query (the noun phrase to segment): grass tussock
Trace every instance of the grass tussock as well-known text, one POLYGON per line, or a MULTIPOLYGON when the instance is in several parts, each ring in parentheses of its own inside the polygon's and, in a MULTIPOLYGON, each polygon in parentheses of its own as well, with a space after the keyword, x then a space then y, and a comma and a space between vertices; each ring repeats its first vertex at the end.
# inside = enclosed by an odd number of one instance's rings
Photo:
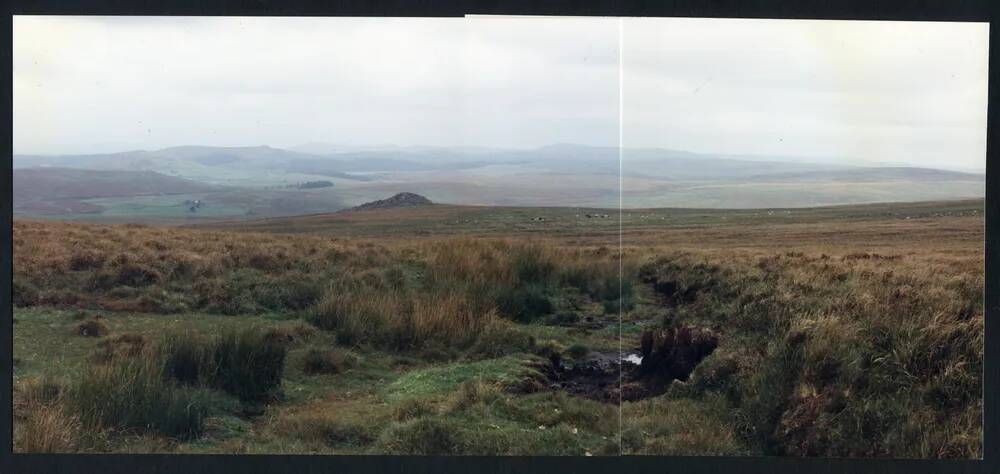
POLYGON ((393 410, 393 420, 402 422, 431 414, 435 412, 435 407, 425 400, 419 399, 407 399, 395 406, 393 410))
MULTIPOLYGON (((221 390, 245 402, 255 403, 276 397, 280 387, 286 349, 283 343, 269 339, 264 331, 251 329, 242 331, 230 331, 213 338, 177 333, 169 334, 155 344, 149 344, 143 336, 125 334, 103 341, 95 355, 95 360, 71 386, 55 395, 43 397, 41 388, 26 388, 30 400, 51 400, 51 409, 25 408, 31 419, 23 425, 23 430, 33 430, 47 423, 74 423, 87 433, 152 433, 180 440, 195 439, 203 433, 214 402, 213 390, 221 390)), ((42 440, 30 441, 25 437, 24 445, 38 445, 42 440)))
POLYGON ((208 411, 208 403, 204 393, 195 389, 179 387, 164 375, 161 358, 149 352, 146 357, 117 359, 112 364, 92 365, 67 395, 66 410, 78 417, 83 425, 94 431, 106 429, 118 431, 129 430, 151 430, 170 437, 188 439, 198 436, 203 430, 208 411))
POLYGON ((92 355, 92 360, 99 363, 108 363, 117 358, 124 357, 135 357, 141 355, 143 351, 147 346, 148 342, 147 338, 139 334, 124 333, 101 341, 97 346, 97 351, 92 355))
POLYGON ((19 452, 42 453, 65 453, 78 451, 81 447, 82 427, 78 418, 62 408, 63 388, 58 382, 45 378, 27 380, 16 385, 13 396, 15 411, 14 436, 14 449, 19 452))
POLYGON ((291 326, 280 326, 267 329, 263 336, 270 341, 278 343, 284 343, 291 346, 299 344, 306 341, 316 334, 316 327, 306 322, 301 322, 291 326))
MULTIPOLYGON (((526 323, 555 312, 561 293, 576 292, 616 310, 621 291, 614 253, 547 244, 461 238, 404 246, 349 244, 306 235, 291 239, 265 234, 238 234, 149 227, 108 226, 17 221, 16 228, 14 299, 17 306, 39 305, 161 313, 181 313, 195 310, 222 314, 295 313, 337 305, 360 312, 359 319, 371 318, 370 312, 402 311, 425 312, 428 305, 444 305, 446 318, 456 311, 460 317, 479 318, 493 311, 505 318, 526 323), (422 300, 413 296, 427 291, 436 295, 430 300, 422 300)), ((416 319, 429 320, 433 316, 417 315, 416 319)), ((415 323, 418 332, 428 324, 415 323)))
POLYGON ((313 305, 321 296, 326 282, 335 275, 352 273, 370 263, 388 264, 388 256, 380 253, 363 256, 354 248, 348 248, 325 239, 304 237, 293 242, 275 236, 263 235, 202 232, 179 229, 18 221, 16 227, 14 303, 20 307, 42 305, 142 312, 174 313, 196 310, 227 314, 303 311, 313 305))
POLYGON ((17 452, 36 453, 68 453, 78 451, 80 447, 79 443, 81 426, 76 418, 68 415, 57 407, 38 405, 26 408, 29 414, 18 420, 14 433, 14 448, 17 452))
POLYGON ((213 379, 221 389, 245 401, 260 401, 275 397, 281 385, 287 352, 287 348, 282 342, 269 339, 263 331, 255 330, 225 333, 216 341, 212 353, 214 373, 213 379))
POLYGON ((466 449, 464 445, 469 441, 461 436, 463 430, 456 421, 439 418, 417 418, 392 426, 383 433, 379 440, 380 447, 388 452, 411 455, 451 455, 462 454, 466 449))
POLYGON ((311 320, 319 328, 335 331, 338 341, 344 344, 370 343, 395 349, 411 349, 433 344, 443 345, 461 349, 477 346, 477 351, 498 353, 498 348, 489 346, 507 342, 518 343, 516 329, 500 319, 494 310, 478 311, 475 303, 457 294, 407 293, 384 290, 358 293, 335 293, 327 295, 317 306, 311 320))
POLYGON ((141 335, 126 333, 102 341, 81 373, 65 385, 46 379, 18 382, 15 400, 17 450, 27 452, 58 452, 107 449, 107 440, 148 439, 153 443, 197 440, 208 430, 207 420, 219 406, 233 406, 222 392, 251 405, 279 398, 286 351, 285 343, 268 337, 267 331, 252 328, 247 330, 230 330, 212 338, 186 333, 169 333, 154 342, 141 335))
POLYGON ((372 281, 346 282, 331 286, 313 310, 311 322, 318 327, 336 332, 339 342, 346 344, 369 342, 396 349, 413 348, 433 344, 462 348, 475 347, 475 352, 487 355, 503 355, 505 343, 515 351, 530 347, 531 343, 504 320, 531 322, 556 311, 556 296, 566 292, 593 293, 593 298, 619 297, 619 288, 609 289, 609 281, 616 281, 617 267, 594 264, 583 251, 562 249, 538 244, 515 244, 503 241, 480 241, 466 239, 425 245, 420 251, 427 256, 421 263, 422 279, 408 284, 395 267, 383 275, 365 274, 372 281), (580 268, 589 269, 582 273, 575 272, 580 268))
MULTIPOLYGON (((694 324, 719 334, 718 349, 696 368, 687 384, 675 384, 670 393, 677 400, 712 400, 716 418, 724 417, 750 452, 781 455, 845 457, 977 457, 979 453, 982 353, 982 273, 974 268, 961 269, 958 262, 931 263, 869 253, 853 253, 836 260, 827 256, 798 253, 767 255, 727 253, 676 254, 649 261, 638 274, 668 306, 663 325, 694 324)), ((637 445, 638 452, 652 448, 637 445)), ((686 452, 671 447, 669 452, 686 452)))
POLYGON ((358 356, 352 352, 339 348, 332 348, 330 349, 311 349, 305 355, 303 362, 303 371, 310 374, 332 374, 341 373, 357 365, 358 363, 358 356))
POLYGON ((175 333, 167 335, 157 349, 162 360, 164 376, 182 385, 211 387, 220 389, 246 402, 259 402, 278 397, 288 349, 287 342, 273 337, 271 332, 255 328, 241 331, 228 331, 214 337, 206 337, 183 333, 175 333))

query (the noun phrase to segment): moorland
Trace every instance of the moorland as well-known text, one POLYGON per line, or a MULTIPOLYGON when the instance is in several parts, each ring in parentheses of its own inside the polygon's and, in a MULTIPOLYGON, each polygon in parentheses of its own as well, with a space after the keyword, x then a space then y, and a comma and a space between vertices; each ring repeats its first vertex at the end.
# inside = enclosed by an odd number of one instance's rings
POLYGON ((185 226, 69 222, 20 217, 14 223, 15 450, 22 451, 234 453, 549 454, 602 455, 637 454, 961 458, 982 456, 983 199, 884 204, 728 209, 461 206, 437 204, 304 215, 179 222, 185 226))

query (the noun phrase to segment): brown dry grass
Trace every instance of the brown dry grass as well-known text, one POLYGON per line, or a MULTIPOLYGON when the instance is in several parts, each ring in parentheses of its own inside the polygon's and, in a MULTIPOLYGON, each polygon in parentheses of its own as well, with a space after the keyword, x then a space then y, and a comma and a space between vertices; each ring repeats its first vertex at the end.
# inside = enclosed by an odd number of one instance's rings
POLYGON ((326 280, 337 274, 352 274, 371 267, 387 264, 393 257, 385 246, 345 244, 329 238, 305 237, 290 239, 272 235, 235 234, 123 225, 110 226, 18 221, 14 227, 15 302, 23 306, 46 305, 94 308, 115 311, 180 312, 201 309, 213 312, 238 313, 305 309, 318 300, 326 280))
MULTIPOLYGON (((480 240, 460 237, 416 244, 396 239, 371 243, 308 235, 292 237, 285 235, 223 232, 127 225, 96 225, 18 220, 14 226, 15 302, 21 306, 43 305, 101 309, 113 311, 174 312, 201 310, 231 314, 305 310, 318 302, 329 287, 393 287, 405 282, 407 271, 429 266, 429 280, 467 281, 474 287, 512 281, 512 258, 532 247, 546 262, 557 261, 571 270, 588 265, 593 273, 595 257, 585 250, 544 245, 521 245, 502 239, 480 240)), ((599 260, 604 260, 603 270, 615 272, 606 248, 599 260)))
POLYGON ((75 452, 80 448, 81 426, 79 419, 67 413, 62 406, 63 388, 54 381, 42 379, 33 379, 18 384, 14 394, 15 421, 14 428, 14 450, 20 452, 35 452, 58 453, 75 452))
POLYGON ((648 293, 664 324, 696 324, 720 333, 718 349, 697 368, 688 383, 675 383, 665 399, 626 406, 627 451, 651 454, 695 454, 738 452, 800 456, 948 458, 981 457, 983 326, 983 237, 982 218, 947 218, 853 224, 818 223, 763 227, 713 228, 626 236, 652 245, 625 247, 626 258, 642 263, 644 279, 674 291, 676 296, 648 293), (699 446, 677 444, 680 436, 714 440, 718 430, 679 427, 677 411, 688 410, 706 426, 728 426, 727 432, 738 434, 736 447, 731 436, 699 446), (634 430, 644 430, 652 436, 637 437, 634 430))

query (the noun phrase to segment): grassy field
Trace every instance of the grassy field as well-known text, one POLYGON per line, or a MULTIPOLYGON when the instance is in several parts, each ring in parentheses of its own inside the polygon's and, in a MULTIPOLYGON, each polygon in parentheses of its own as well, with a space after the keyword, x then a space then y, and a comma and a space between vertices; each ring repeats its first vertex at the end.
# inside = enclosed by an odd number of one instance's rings
POLYGON ((439 454, 651 454, 965 458, 981 457, 983 201, 948 202, 737 211, 653 209, 616 211, 567 208, 500 208, 445 206, 318 215, 181 228, 15 221, 15 449, 21 451, 439 454))
MULTIPOLYGON (((615 209, 560 207, 507 207, 461 206, 439 204, 410 208, 328 213, 299 216, 196 224, 196 228, 250 232, 305 233, 338 237, 360 237, 385 239, 400 238, 404 239, 461 235, 481 237, 509 237, 545 239, 557 238, 566 243, 610 243, 618 246, 619 224, 626 239, 632 239, 653 231, 655 239, 683 236, 688 243, 698 242, 679 232, 688 229, 698 233, 718 230, 727 235, 736 235, 749 229, 788 229, 787 224, 861 223, 902 224, 912 223, 921 228, 928 219, 938 222, 941 218, 972 217, 982 222, 983 199, 972 200, 820 207, 811 208, 731 210, 709 209, 615 209)), ((754 239, 744 239, 746 245, 768 244, 754 239)))

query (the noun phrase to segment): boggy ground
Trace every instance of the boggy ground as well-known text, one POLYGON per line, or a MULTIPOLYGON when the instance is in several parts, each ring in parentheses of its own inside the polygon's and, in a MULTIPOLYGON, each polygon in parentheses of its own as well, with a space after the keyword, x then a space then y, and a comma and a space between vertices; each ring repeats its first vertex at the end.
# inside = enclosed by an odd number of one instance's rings
POLYGON ((549 244, 488 239, 455 238, 437 241, 364 243, 320 237, 218 232, 125 225, 109 226, 17 221, 15 225, 15 403, 17 451, 495 454, 614 454, 618 452, 617 407, 547 387, 553 353, 577 359, 617 349, 619 287, 617 253, 601 246, 563 247, 549 244))
POLYGON ((940 457, 981 456, 982 274, 982 218, 965 205, 906 205, 905 212, 840 210, 834 215, 761 225, 744 210, 745 224, 719 225, 719 212, 691 214, 690 220, 626 231, 620 271, 617 242, 591 232, 500 239, 492 227, 487 237, 427 236, 407 241, 396 235, 366 242, 342 237, 17 221, 15 225, 15 442, 17 451, 506 454, 649 454, 940 457))

